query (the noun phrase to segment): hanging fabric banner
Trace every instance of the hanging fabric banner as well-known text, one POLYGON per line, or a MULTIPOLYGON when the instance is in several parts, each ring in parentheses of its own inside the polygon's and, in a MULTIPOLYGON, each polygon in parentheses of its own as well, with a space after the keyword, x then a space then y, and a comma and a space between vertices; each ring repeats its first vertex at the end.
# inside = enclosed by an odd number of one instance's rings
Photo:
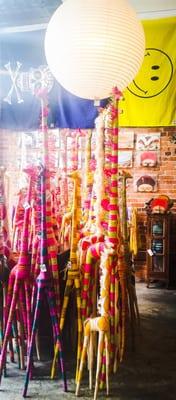
MULTIPOLYGON (((64 89, 53 77, 47 65, 44 50, 44 46, 45 30, 37 31, 0 34, 0 128, 18 130, 34 130, 39 128, 40 114, 40 102, 35 95, 36 90, 45 88, 48 92, 49 108, 49 127, 69 128, 74 129, 80 128, 84 129, 89 128, 94 128, 94 122, 98 112, 97 108, 92 100, 83 99, 73 95, 64 89)), ((107 102, 102 100, 101 105, 104 106, 107 102)))
MULTIPOLYGON (((0 128, 19 130, 33 130, 39 128, 40 112, 40 104, 35 95, 36 88, 47 87, 50 111, 48 125, 54 127, 77 129, 94 128, 94 122, 97 115, 97 109, 92 101, 79 98, 66 91, 52 76, 47 66, 44 51, 44 44, 45 30, 0 35, 0 128)), ((124 92, 124 98, 120 103, 121 112, 120 116, 120 126, 130 127, 139 126, 149 127, 156 126, 173 126, 176 122, 176 16, 162 19, 143 22, 146 38, 146 50, 143 64, 136 78, 124 92)), ((103 107, 106 103, 106 99, 100 103, 103 107)))
POLYGON ((124 92, 124 97, 120 104, 120 107, 122 111, 120 115, 120 126, 136 127, 171 126, 176 125, 176 17, 170 17, 156 20, 147 20, 143 21, 143 25, 146 39, 146 49, 143 63, 137 76, 124 92))

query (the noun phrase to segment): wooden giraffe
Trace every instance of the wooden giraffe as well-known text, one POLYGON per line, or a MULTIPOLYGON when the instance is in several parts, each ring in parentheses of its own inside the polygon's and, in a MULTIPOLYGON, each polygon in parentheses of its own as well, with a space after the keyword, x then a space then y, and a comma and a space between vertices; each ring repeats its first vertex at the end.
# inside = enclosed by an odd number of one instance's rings
MULTIPOLYGON (((127 179, 132 179, 132 176, 128 171, 122 170, 120 174, 119 175, 119 180, 121 180, 122 184, 121 192, 122 202, 122 232, 124 240, 124 244, 125 248, 127 251, 127 257, 129 253, 128 234, 127 215, 127 206, 126 189, 126 185, 127 179)), ((128 262, 128 259, 127 260, 128 262)))
POLYGON ((132 177, 130 173, 128 171, 122 170, 121 174, 120 175, 120 179, 122 182, 122 188, 121 193, 122 191, 122 229, 124 245, 125 257, 128 269, 128 278, 127 282, 128 288, 128 293, 130 310, 132 337, 132 341, 134 346, 134 323, 137 318, 137 320, 139 325, 140 321, 139 310, 138 305, 135 284, 135 272, 133 268, 133 255, 130 250, 130 245, 129 240, 127 220, 127 208, 126 187, 126 183, 127 179, 131 179, 132 177))
MULTIPOLYGON (((77 249, 79 238, 79 226, 81 218, 81 197, 80 193, 81 179, 79 171, 73 171, 68 175, 74 182, 73 199, 72 212, 71 235, 70 254, 70 258, 65 289, 60 321, 60 327, 61 331, 63 330, 68 303, 72 288, 76 289, 77 312, 78 324, 78 334, 77 355, 77 372, 79 366, 81 353, 81 339, 82 331, 81 308, 80 281, 80 272, 78 267, 77 256, 77 249)), ((55 366, 57 358, 57 352, 56 350, 54 357, 51 376, 53 377, 55 373, 55 366)), ((76 371, 76 377, 77 373, 76 371)))
POLYGON ((98 332, 99 336, 98 345, 97 366, 96 375, 96 381, 94 395, 94 400, 96 400, 98 392, 100 376, 102 364, 102 360, 104 345, 105 343, 106 361, 106 382, 107 396, 109 393, 109 389, 110 349, 110 328, 109 305, 109 297, 110 275, 110 270, 109 255, 113 255, 113 250, 109 247, 104 246, 104 250, 102 256, 101 254, 100 268, 102 272, 102 275, 100 283, 100 295, 101 301, 100 316, 93 318, 89 318, 85 320, 84 325, 84 339, 82 352, 80 366, 77 379, 76 393, 77 397, 79 395, 80 385, 82 377, 84 363, 86 358, 88 347, 89 345, 89 386, 92 390, 92 381, 94 357, 93 354, 93 336, 94 332, 98 332))
POLYGON ((36 177, 35 172, 33 168, 29 168, 25 170, 30 177, 27 197, 27 201, 25 209, 24 221, 23 228, 23 240, 21 245, 21 249, 19 257, 18 264, 11 270, 9 278, 7 297, 6 307, 5 314, 5 320, 6 324, 3 343, 1 355, 0 360, 0 380, 1 380, 3 368, 5 363, 6 356, 7 346, 11 332, 12 324, 17 304, 20 302, 20 309, 22 313, 23 324, 26 329, 27 337, 27 350, 28 348, 30 339, 31 331, 31 287, 30 264, 30 257, 28 251, 28 245, 29 227, 31 207, 30 205, 32 194, 33 185, 36 177))
POLYGON ((92 132, 89 128, 88 133, 86 138, 85 157, 85 178, 83 184, 84 188, 83 195, 83 201, 84 213, 83 217, 84 221, 84 225, 86 226, 88 219, 89 215, 90 201, 90 194, 93 182, 92 183, 93 179, 92 173, 90 170, 91 150, 91 144, 92 132))
MULTIPOLYGON (((111 138, 111 162, 110 197, 107 238, 104 243, 104 250, 101 255, 101 259, 100 263, 102 270, 102 276, 100 284, 100 297, 101 301, 100 316, 96 318, 88 318, 84 324, 84 339, 83 348, 76 389, 76 395, 79 395, 80 384, 82 376, 83 367, 86 356, 88 344, 90 343, 89 361, 90 379, 90 388, 92 385, 92 370, 93 366, 92 347, 92 333, 96 331, 99 333, 96 381, 94 395, 94 400, 98 399, 97 398, 100 379, 100 375, 103 365, 102 358, 105 347, 105 357, 106 383, 107 395, 109 392, 109 377, 110 355, 114 363, 114 354, 118 347, 116 331, 117 327, 118 317, 114 301, 117 296, 114 292, 118 289, 115 286, 115 278, 111 279, 111 276, 117 274, 117 261, 119 262, 120 268, 119 274, 120 276, 120 280, 124 278, 122 267, 121 238, 119 212, 118 197, 118 99, 120 94, 118 90, 116 90, 114 96, 114 103, 109 107, 108 124, 109 134, 111 138), (121 256, 121 260, 118 261, 118 256, 121 256)), ((122 284, 123 300, 124 298, 125 289, 123 283, 122 284)), ((121 353, 123 349, 123 342, 120 351, 121 353)), ((124 323, 124 319, 122 318, 122 323, 124 323)), ((123 317, 125 314, 123 311, 123 317)))

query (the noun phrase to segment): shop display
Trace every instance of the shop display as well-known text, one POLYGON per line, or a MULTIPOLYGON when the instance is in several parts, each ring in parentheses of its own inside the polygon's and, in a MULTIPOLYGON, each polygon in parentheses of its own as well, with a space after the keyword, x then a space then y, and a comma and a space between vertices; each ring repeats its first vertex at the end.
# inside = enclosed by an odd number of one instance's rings
POLYGON ((66 373, 64 363, 64 351, 61 339, 71 292, 73 289, 76 296, 78 338, 77 343, 76 392, 77 396, 81 383, 86 352, 88 352, 90 385, 93 389, 93 364, 97 364, 96 382, 94 396, 98 397, 98 389, 105 387, 109 394, 110 374, 116 372, 119 364, 123 359, 126 340, 126 322, 129 317, 132 331, 134 330, 135 320, 138 316, 138 311, 133 272, 131 268, 131 258, 124 212, 126 205, 126 181, 131 175, 121 170, 123 192, 119 191, 118 186, 120 182, 118 166, 118 100, 121 94, 115 87, 110 105, 98 114, 94 135, 89 130, 87 136, 79 130, 72 131, 66 130, 60 132, 59 146, 53 146, 47 125, 48 108, 46 94, 40 90, 38 94, 41 104, 41 128, 42 136, 40 161, 27 169, 30 179, 24 180, 25 186, 19 192, 19 196, 13 219, 13 248, 18 256, 21 247, 18 265, 10 273, 7 301, 7 308, 10 312, 6 326, 1 355, 1 376, 4 367, 8 343, 11 337, 10 333, 17 311, 16 305, 20 300, 23 305, 22 310, 18 310, 21 322, 17 329, 24 332, 20 352, 22 356, 21 363, 22 368, 26 368, 26 376, 23 393, 26 398, 30 378, 35 371, 33 367, 33 349, 35 344, 38 356, 40 357, 37 340, 38 321, 42 305, 42 299, 46 297, 52 322, 54 353, 50 378, 55 378, 58 357, 60 361, 64 390, 67 391, 66 373), (62 307, 60 301, 59 273, 60 267, 57 260, 58 254, 66 249, 70 249, 70 257, 65 269, 66 283, 62 307), (54 160, 56 151, 60 153, 60 162, 57 170, 54 160), (97 358, 93 350, 96 346, 95 332, 97 332, 99 339, 97 358), (79 154, 85 150, 85 159, 79 164, 79 154), (22 271, 22 275, 25 279, 22 284, 18 270, 22 271), (27 366, 24 357, 24 351, 27 351, 27 366), (126 311, 130 303, 130 314, 126 311), (17 280, 14 275, 17 270, 17 280), (80 150, 80 142, 83 146, 80 150), (33 314, 30 313, 33 306, 33 314))
MULTIPOLYGON (((140 324, 140 318, 136 289, 135 262, 145 262, 143 270, 148 289, 153 282, 163 281, 168 289, 171 274, 169 261, 171 208, 175 202, 167 194, 175 192, 175 185, 165 195, 165 189, 173 180, 172 161, 176 159, 176 149, 170 148, 169 137, 170 133, 161 127, 161 120, 172 125, 173 95, 171 99, 172 105, 163 115, 155 99, 158 95, 160 106, 163 95, 167 100, 173 83, 173 68, 170 53, 174 40, 167 43, 168 19, 164 20, 167 35, 163 39, 167 52, 159 50, 160 21, 149 30, 146 20, 142 25, 132 7, 124 0, 95 1, 67 0, 57 8, 48 24, 44 42, 45 54, 48 66, 40 65, 40 57, 30 55, 24 34, 24 44, 18 52, 17 43, 13 47, 10 38, 6 51, 2 51, 2 73, 4 81, 2 89, 2 127, 22 130, 15 134, 14 147, 18 152, 15 156, 15 168, 12 162, 10 172, 15 169, 9 203, 6 196, 6 169, 0 165, 0 381, 8 375, 9 362, 17 362, 17 367, 24 372, 23 398, 27 397, 31 379, 34 378, 42 352, 40 346, 40 319, 46 310, 44 325, 51 330, 50 342, 52 355, 50 376, 53 381, 58 376, 62 383, 63 392, 69 391, 65 358, 65 350, 73 352, 75 371, 75 395, 79 397, 85 369, 89 370, 87 386, 92 392, 93 399, 97 400, 100 389, 109 397, 112 374, 116 374, 124 360, 128 342, 135 348, 135 334, 140 324), (158 46, 149 47, 150 34, 158 41, 158 46), (126 106, 131 98, 136 106, 128 110, 126 106), (31 96, 31 115, 26 115, 31 96), (143 24, 148 35, 145 43, 143 24), (142 119, 144 123, 137 131, 137 127, 142 119), (165 158, 170 162, 165 170, 165 158), (23 132, 32 127, 38 130, 23 132), (161 71, 164 63, 165 71, 161 71)), ((10 143, 3 132, 3 147, 8 148, 10 143)), ((6 46, 7 39, 2 34, 2 48, 6 46)), ((172 32, 175 18, 171 18, 170 28, 172 32)), ((7 160, 3 155, 2 164, 7 160)))

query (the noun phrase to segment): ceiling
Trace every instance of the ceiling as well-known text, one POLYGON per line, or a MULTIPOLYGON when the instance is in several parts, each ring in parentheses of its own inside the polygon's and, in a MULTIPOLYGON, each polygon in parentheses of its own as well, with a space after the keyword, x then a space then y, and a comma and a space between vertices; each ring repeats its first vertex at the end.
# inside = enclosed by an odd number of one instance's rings
MULTIPOLYGON (((35 25, 36 28, 41 25, 46 26, 50 19, 54 11, 62 4, 63 0, 0 0, 0 32, 15 29, 13 28, 19 29, 25 26, 31 27, 35 25)), ((176 15, 176 0, 159 0, 155 1, 151 0, 128 0, 139 14, 141 18, 147 18, 159 16, 172 15, 176 15)))
POLYGON ((54 12, 58 6, 62 4, 62 0, 0 0, 0 27, 8 27, 19 26, 48 23, 51 16, 54 12))

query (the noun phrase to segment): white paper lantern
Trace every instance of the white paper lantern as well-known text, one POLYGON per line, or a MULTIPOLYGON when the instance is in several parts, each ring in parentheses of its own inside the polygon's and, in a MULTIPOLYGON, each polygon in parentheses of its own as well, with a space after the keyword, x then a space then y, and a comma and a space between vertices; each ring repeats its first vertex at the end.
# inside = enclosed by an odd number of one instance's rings
POLYGON ((45 38, 45 49, 47 61, 50 69, 57 81, 66 89, 70 92, 80 97, 88 99, 101 99, 109 96, 113 87, 116 86, 122 91, 134 79, 143 60, 145 47, 144 32, 141 24, 138 20, 135 12, 126 0, 66 0, 54 13, 48 25, 45 38))

